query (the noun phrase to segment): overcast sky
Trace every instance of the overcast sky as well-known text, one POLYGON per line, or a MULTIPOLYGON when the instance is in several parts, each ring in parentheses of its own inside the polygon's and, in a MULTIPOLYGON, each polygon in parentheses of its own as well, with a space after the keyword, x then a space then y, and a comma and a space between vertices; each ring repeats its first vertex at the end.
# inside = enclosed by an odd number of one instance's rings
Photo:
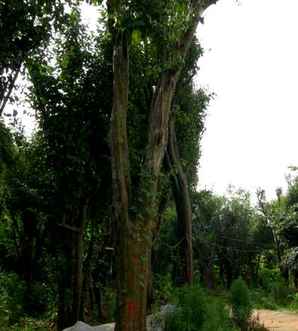
POLYGON ((278 186, 286 187, 285 175, 289 172, 287 166, 298 165, 298 43, 297 35, 298 29, 298 0, 241 0, 241 4, 237 5, 234 0, 220 0, 217 5, 208 9, 205 14, 205 25, 198 28, 198 36, 206 51, 199 63, 201 69, 197 77, 197 83, 215 92, 216 96, 209 108, 206 124, 206 130, 202 143, 202 153, 200 176, 200 188, 209 187, 222 194, 230 183, 254 193, 258 187, 265 188, 269 197, 273 197, 278 186))

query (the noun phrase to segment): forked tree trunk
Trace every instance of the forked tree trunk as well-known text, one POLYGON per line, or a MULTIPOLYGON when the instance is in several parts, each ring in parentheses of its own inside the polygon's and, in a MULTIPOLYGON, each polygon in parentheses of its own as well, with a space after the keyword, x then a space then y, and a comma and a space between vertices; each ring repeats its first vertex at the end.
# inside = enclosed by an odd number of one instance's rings
POLYGON ((193 261, 192 238, 192 212, 188 181, 186 174, 185 174, 181 164, 175 130, 174 120, 171 120, 170 125, 168 146, 167 150, 168 154, 168 160, 171 171, 172 190, 175 202, 177 218, 177 224, 178 240, 180 244, 180 278, 182 279, 182 283, 187 284, 192 284, 193 280, 193 261))
MULTIPOLYGON (((113 103, 111 127, 112 143, 113 212, 114 221, 117 225, 117 246, 118 308, 116 331, 146 331, 146 312, 149 265, 151 261, 152 234, 155 224, 157 208, 156 203, 157 187, 162 163, 167 143, 169 115, 174 94, 181 67, 166 70, 161 74, 154 93, 150 111, 145 163, 142 169, 144 175, 140 174, 138 186, 139 206, 132 205, 127 132, 127 119, 128 103, 129 69, 128 32, 125 27, 117 27, 122 18, 123 13, 127 11, 127 4, 121 1, 107 0, 109 15, 109 27, 113 37, 113 71, 114 75, 113 90, 113 103)), ((193 0, 190 15, 191 19, 189 28, 177 43, 168 61, 174 56, 183 60, 186 56, 202 12, 206 8, 217 0, 193 0)))

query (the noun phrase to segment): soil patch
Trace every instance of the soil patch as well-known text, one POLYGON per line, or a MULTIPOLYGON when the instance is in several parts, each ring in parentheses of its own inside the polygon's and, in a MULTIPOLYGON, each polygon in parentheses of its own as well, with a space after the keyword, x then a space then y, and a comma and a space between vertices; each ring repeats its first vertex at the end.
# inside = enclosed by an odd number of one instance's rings
POLYGON ((254 313, 254 317, 258 319, 260 322, 262 324, 271 331, 298 331, 298 314, 287 311, 283 311, 261 310, 255 310, 254 313))

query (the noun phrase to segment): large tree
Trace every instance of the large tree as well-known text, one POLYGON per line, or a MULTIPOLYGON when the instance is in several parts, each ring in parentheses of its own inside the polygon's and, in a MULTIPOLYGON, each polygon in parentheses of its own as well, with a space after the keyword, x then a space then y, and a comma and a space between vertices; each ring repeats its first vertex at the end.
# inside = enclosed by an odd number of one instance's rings
POLYGON ((9 100, 11 100, 13 90, 16 84, 16 81, 24 63, 27 59, 35 53, 38 48, 42 47, 46 47, 47 43, 51 37, 54 29, 58 30, 62 27, 65 19, 64 7, 66 3, 71 4, 73 0, 55 0, 51 1, 43 0, 5 0, 0 2, 0 20, 1 24, 0 35, 1 44, 0 45, 0 116, 1 116, 9 100))
POLYGON ((158 187, 160 173, 168 138, 169 117, 176 86, 186 57, 202 14, 205 9, 218 1, 213 0, 199 1, 151 1, 149 5, 147 1, 115 1, 111 0, 107 2, 108 8, 109 29, 112 35, 114 49, 113 56, 114 76, 112 120, 111 126, 112 152, 113 196, 114 218, 118 228, 118 307, 117 330, 137 330, 141 331, 146 329, 145 321, 149 267, 151 257, 152 231, 155 227, 157 215, 158 187), (149 109, 144 109, 148 114, 147 136, 139 174, 133 185, 131 180, 130 155, 127 130, 127 123, 129 99, 129 49, 131 39, 137 37, 143 48, 144 54, 149 48, 158 60, 157 73, 149 109))
POLYGON ((111 109, 112 75, 112 67, 108 61, 111 56, 108 44, 103 36, 96 40, 90 36, 81 24, 79 11, 75 10, 69 16, 65 32, 57 37, 57 42, 52 46, 55 52, 53 57, 43 57, 43 53, 35 56, 28 64, 32 85, 32 102, 37 112, 42 135, 45 143, 46 162, 53 175, 52 179, 56 187, 56 197, 52 215, 52 230, 59 239, 56 245, 59 292, 58 315, 58 330, 73 324, 82 317, 82 302, 84 239, 85 230, 90 220, 99 217, 99 211, 106 209, 110 196, 110 162, 108 140, 109 121, 111 109))

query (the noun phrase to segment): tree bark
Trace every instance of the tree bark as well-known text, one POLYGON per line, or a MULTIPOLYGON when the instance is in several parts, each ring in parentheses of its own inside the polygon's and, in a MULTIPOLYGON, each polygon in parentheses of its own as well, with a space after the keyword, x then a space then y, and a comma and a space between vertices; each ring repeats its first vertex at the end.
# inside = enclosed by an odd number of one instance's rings
POLYGON ((193 280, 193 262, 192 239, 192 212, 188 181, 187 177, 183 170, 180 159, 175 130, 174 120, 171 120, 170 125, 168 146, 167 151, 169 164, 172 171, 171 173, 172 189, 176 207, 178 238, 180 245, 181 278, 182 278, 184 284, 192 284, 193 280))
POLYGON ((124 32, 120 32, 116 36, 114 43, 114 73, 112 123, 112 165, 113 187, 113 214, 117 227, 117 268, 118 306, 116 330, 126 331, 139 330, 141 331, 146 329, 146 311, 148 279, 148 267, 150 262, 151 246, 152 239, 150 230, 145 218, 135 219, 129 212, 130 180, 126 123, 128 103, 128 78, 129 62, 127 37, 124 32))
MULTIPOLYGON (((157 194, 158 180, 167 144, 169 116, 177 82, 182 66, 166 70, 160 75, 152 100, 149 118, 148 140, 146 150, 145 162, 139 177, 138 206, 132 205, 129 163, 127 128, 128 94, 129 86, 129 67, 128 32, 125 27, 119 28, 123 12, 127 12, 127 6, 120 1, 108 0, 107 4, 109 15, 109 28, 113 38, 113 71, 114 75, 113 90, 113 102, 111 128, 112 144, 112 171, 113 193, 113 214, 114 220, 117 225, 117 241, 118 313, 116 325, 116 331, 146 331, 146 311, 149 268, 151 261, 152 234, 157 216, 157 194)), ((189 27, 169 56, 184 59, 188 51, 203 10, 216 1, 197 1, 193 0, 190 12, 191 21, 189 27)))
POLYGON ((6 91, 3 91, 3 98, 0 98, 0 116, 1 116, 10 97, 13 90, 15 86, 15 84, 21 68, 21 62, 17 67, 12 77, 10 82, 8 83, 7 92, 5 95, 5 93, 6 91))
POLYGON ((58 313, 58 320, 57 325, 59 331, 76 323, 81 317, 81 309, 83 278, 83 237, 86 220, 87 205, 84 205, 76 214, 76 211, 68 211, 67 215, 65 216, 64 223, 60 225, 62 233, 62 253, 63 259, 60 266, 59 294, 58 313))

